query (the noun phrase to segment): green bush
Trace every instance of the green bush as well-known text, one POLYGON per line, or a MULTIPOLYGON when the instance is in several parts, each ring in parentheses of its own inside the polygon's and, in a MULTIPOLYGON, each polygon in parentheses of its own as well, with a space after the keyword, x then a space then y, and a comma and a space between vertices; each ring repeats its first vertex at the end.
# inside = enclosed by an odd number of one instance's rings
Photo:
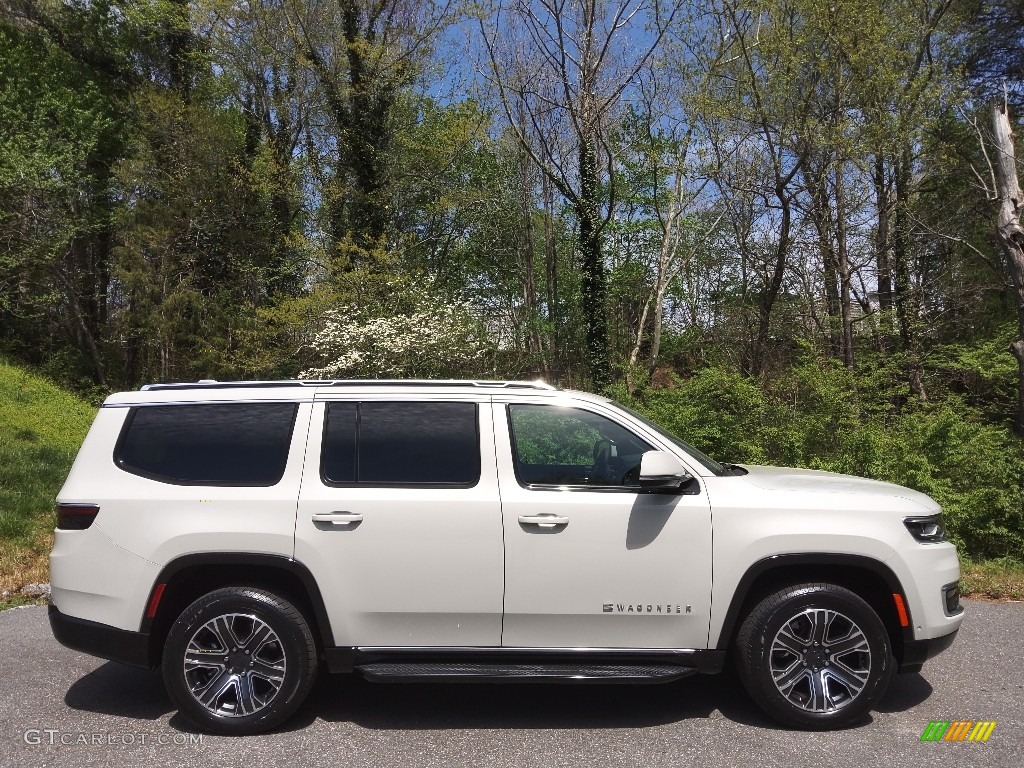
POLYGON ((733 371, 717 367, 703 369, 669 389, 644 391, 631 398, 619 391, 611 393, 716 459, 740 463, 786 465, 854 474, 897 483, 926 493, 942 504, 951 536, 965 555, 976 558, 1008 557, 1024 560, 1024 448, 1007 427, 984 422, 973 409, 951 394, 939 403, 896 402, 886 372, 871 367, 850 372, 837 363, 809 358, 772 381, 744 377, 733 371))

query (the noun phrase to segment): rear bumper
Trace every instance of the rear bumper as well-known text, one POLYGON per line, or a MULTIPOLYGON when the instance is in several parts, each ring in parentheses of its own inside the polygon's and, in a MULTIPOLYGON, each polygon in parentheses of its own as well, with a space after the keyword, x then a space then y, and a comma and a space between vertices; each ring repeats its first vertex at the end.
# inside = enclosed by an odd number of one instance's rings
POLYGON ((62 614, 55 605, 49 604, 49 621, 54 637, 63 645, 71 649, 101 658, 143 668, 152 668, 149 649, 149 634, 129 631, 103 624, 62 614))
POLYGON ((950 633, 935 638, 916 640, 906 640, 903 644, 903 651, 898 670, 900 674, 915 673, 920 671, 925 661, 937 655, 951 646, 958 634, 959 628, 950 633))

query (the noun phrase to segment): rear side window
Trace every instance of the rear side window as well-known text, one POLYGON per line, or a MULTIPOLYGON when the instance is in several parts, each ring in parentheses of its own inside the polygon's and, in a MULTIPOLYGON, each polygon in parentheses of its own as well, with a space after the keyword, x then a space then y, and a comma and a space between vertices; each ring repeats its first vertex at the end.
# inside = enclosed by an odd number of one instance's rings
POLYGON ((322 478, 328 485, 435 485, 468 487, 476 484, 480 476, 480 456, 476 404, 451 402, 337 402, 328 404, 321 463, 322 478))
POLYGON ((123 470, 144 477, 178 485, 246 486, 273 486, 283 477, 298 405, 293 403, 235 403, 136 407, 129 415, 115 450, 115 462, 123 470))

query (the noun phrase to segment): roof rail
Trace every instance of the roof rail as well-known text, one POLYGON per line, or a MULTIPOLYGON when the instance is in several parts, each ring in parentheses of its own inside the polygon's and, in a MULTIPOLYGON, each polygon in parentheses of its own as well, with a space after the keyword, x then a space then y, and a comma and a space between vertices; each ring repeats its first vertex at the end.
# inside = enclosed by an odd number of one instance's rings
POLYGON ((181 382, 148 384, 141 386, 140 391, 155 391, 201 389, 266 388, 293 387, 368 387, 382 386, 442 387, 467 386, 471 387, 505 389, 534 389, 554 391, 559 388, 540 380, 534 381, 450 380, 434 380, 368 379, 366 380, 289 380, 267 381, 231 381, 201 380, 197 382, 181 382))

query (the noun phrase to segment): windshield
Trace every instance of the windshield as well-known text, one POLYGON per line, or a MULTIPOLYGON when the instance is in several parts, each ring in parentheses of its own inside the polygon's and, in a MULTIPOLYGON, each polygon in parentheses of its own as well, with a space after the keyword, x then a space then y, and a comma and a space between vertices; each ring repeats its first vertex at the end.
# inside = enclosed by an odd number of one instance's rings
POLYGON ((613 401, 615 405, 669 441, 676 445, 714 474, 719 476, 730 474, 727 468, 702 452, 635 411, 617 402, 613 401))

